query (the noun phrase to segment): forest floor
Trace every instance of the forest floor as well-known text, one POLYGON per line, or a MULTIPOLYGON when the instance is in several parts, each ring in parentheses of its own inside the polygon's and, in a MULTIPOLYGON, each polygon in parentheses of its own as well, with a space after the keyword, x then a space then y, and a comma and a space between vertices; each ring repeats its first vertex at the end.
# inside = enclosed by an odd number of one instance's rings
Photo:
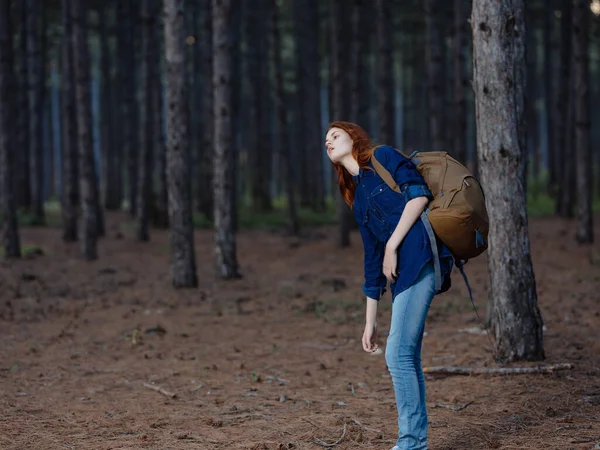
MULTIPOLYGON (((109 215, 107 236, 99 242, 99 260, 85 263, 78 256, 78 244, 62 244, 58 228, 23 228, 22 245, 43 250, 42 256, 30 251, 30 257, 0 264, 0 449, 391 449, 397 434, 395 404, 383 354, 366 354, 361 347, 364 316, 362 292, 362 247, 356 231, 350 249, 335 248, 334 227, 312 228, 299 240, 271 231, 241 231, 238 236, 238 254, 243 278, 235 281, 215 280, 212 261, 212 232, 196 231, 199 288, 176 291, 170 286, 168 233, 154 229, 150 243, 136 243, 134 231, 126 215, 109 215)), ((530 232, 539 303, 545 325, 545 364, 572 363, 574 368, 549 374, 473 375, 426 375, 430 449, 600 449, 600 246, 579 246, 573 238, 576 223, 555 218, 531 219, 530 232)), ((452 290, 435 298, 426 325, 423 354, 423 366, 499 367, 485 335, 476 331, 481 325, 472 309, 460 274, 454 273, 452 290)), ((486 261, 484 255, 466 266, 481 315, 485 315, 487 296, 486 261)), ((390 320, 391 299, 388 292, 380 303, 380 345, 384 348, 390 320)), ((511 363, 506 366, 535 366, 541 363, 511 363)))

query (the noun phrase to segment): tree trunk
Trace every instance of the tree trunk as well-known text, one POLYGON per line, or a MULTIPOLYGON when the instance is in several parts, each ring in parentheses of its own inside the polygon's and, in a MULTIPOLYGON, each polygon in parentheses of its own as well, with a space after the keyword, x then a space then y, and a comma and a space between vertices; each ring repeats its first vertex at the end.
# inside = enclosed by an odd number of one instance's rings
POLYGON ((480 160, 480 175, 485 190, 490 222, 488 265, 490 284, 489 320, 499 346, 500 353, 508 360, 536 360, 544 358, 542 339, 542 319, 537 304, 536 285, 532 266, 528 233, 528 224, 524 186, 525 176, 526 139, 524 123, 525 54, 524 0, 476 0, 473 4, 471 23, 473 31, 474 88, 476 99, 477 141, 480 160))
MULTIPOLYGON (((242 127, 241 111, 242 101, 242 93, 243 77, 233 77, 231 88, 232 90, 232 123, 234 140, 233 141, 234 164, 233 173, 233 185, 231 191, 233 214, 234 231, 237 232, 239 225, 238 192, 240 184, 239 178, 240 174, 241 131, 242 127)), ((232 29, 231 33, 232 39, 232 73, 239 73, 243 62, 241 47, 241 43, 243 16, 243 7, 238 8, 234 8, 232 14, 232 29)))
POLYGON ((428 92, 429 139, 428 146, 430 151, 444 151, 444 137, 442 120, 444 115, 443 110, 443 85, 442 66, 443 62, 439 20, 437 20, 441 3, 436 0, 425 0, 424 4, 425 8, 425 17, 427 33, 426 56, 428 92))
POLYGON ((234 229, 232 196, 231 191, 233 187, 233 168, 232 103, 231 89, 232 77, 232 59, 230 33, 232 18, 232 0, 213 0, 212 6, 213 22, 213 49, 214 61, 213 76, 214 98, 214 133, 215 143, 214 166, 214 220, 216 264, 217 276, 226 279, 239 278, 236 250, 236 238, 234 229))
POLYGON ((394 104, 393 59, 392 10, 390 0, 377 0, 376 6, 377 10, 377 20, 378 58, 379 118, 379 133, 378 140, 383 143, 394 146, 395 142, 394 123, 395 125, 394 104))
POLYGON ((269 123, 269 117, 270 103, 267 89, 270 84, 269 67, 268 35, 265 31, 262 22, 267 6, 267 0, 251 0, 248 4, 249 10, 247 16, 247 37, 253 44, 249 50, 248 74, 251 84, 251 102, 250 107, 252 112, 251 123, 251 138, 249 142, 250 152, 249 164, 252 205, 254 210, 258 212, 266 212, 272 210, 272 206, 269 185, 271 178, 271 170, 272 146, 269 123))
POLYGON ((167 78, 166 82, 167 98, 167 168, 169 217, 172 255, 172 279, 174 287, 196 287, 198 283, 196 269, 192 213, 188 142, 189 136, 187 113, 187 95, 185 69, 184 0, 164 0, 165 49, 167 78))
MULTIPOLYGON (((292 0, 292 18, 295 41, 294 50, 294 73, 295 79, 294 104, 290 112, 293 118, 291 123, 306 124, 308 111, 306 105, 306 97, 309 93, 308 78, 311 69, 307 53, 310 39, 314 38, 314 28, 318 23, 310 23, 310 17, 309 8, 312 8, 312 0, 292 0)), ((294 134, 294 151, 299 191, 299 198, 301 207, 306 208, 311 206, 311 182, 315 177, 310 168, 313 161, 307 149, 307 143, 310 137, 309 131, 303 132, 297 127, 292 127, 290 131, 294 134)), ((285 161, 279 161, 279 167, 285 166, 285 161)))
POLYGON ((590 140, 590 102, 589 75, 589 31, 590 17, 589 2, 585 0, 573 0, 573 50, 574 58, 575 130, 575 144, 577 187, 578 224, 577 241, 581 243, 593 243, 593 231, 592 200, 593 188, 593 164, 590 140))
MULTIPOLYGON (((343 0, 333 0, 330 13, 331 27, 331 78, 332 99, 331 100, 331 121, 342 120, 346 120, 349 112, 345 108, 347 103, 345 97, 348 93, 344 79, 344 55, 346 36, 342 21, 343 15, 343 0)), ((336 201, 336 209, 338 220, 338 246, 343 248, 350 246, 351 215, 350 211, 343 199, 337 188, 335 188, 334 193, 336 201)), ((334 170, 332 173, 334 185, 337 181, 334 170)))
POLYGON ((561 21, 561 63, 560 74, 559 99, 556 105, 557 115, 561 120, 557 121, 558 145, 558 152, 562 157, 558 164, 561 169, 558 175, 560 181, 556 201, 556 211, 560 217, 572 218, 574 214, 574 192, 573 192, 575 164, 570 152, 573 147, 573 119, 574 111, 573 104, 572 43, 573 39, 572 26, 572 0, 562 0, 561 21))
POLYGON ((114 94, 116 83, 112 82, 111 72, 110 49, 109 17, 108 10, 112 4, 105 2, 99 6, 98 11, 99 29, 101 45, 101 64, 102 68, 101 75, 101 133, 102 155, 101 180, 102 202, 108 210, 120 210, 120 178, 119 174, 120 168, 118 164, 114 116, 114 94))
POLYGON ((124 144, 123 148, 127 163, 128 195, 129 211, 132 217, 136 216, 137 207, 138 167, 138 152, 139 144, 136 133, 139 128, 138 111, 136 102, 137 92, 137 83, 136 70, 137 66, 136 55, 136 37, 139 27, 139 0, 120 0, 119 3, 125 3, 125 16, 123 24, 125 28, 123 37, 124 41, 122 59, 121 63, 124 70, 123 75, 123 92, 124 112, 127 125, 124 129, 124 144))
POLYGON ((29 95, 28 72, 28 49, 27 42, 28 30, 27 23, 28 19, 27 10, 27 4, 24 0, 19 3, 19 12, 20 14, 19 22, 20 33, 19 56, 18 96, 19 116, 18 131, 18 148, 20 149, 15 156, 16 176, 14 180, 15 186, 17 208, 18 207, 29 209, 31 206, 30 172, 29 167, 30 163, 29 150, 30 143, 29 130, 29 95))
POLYGON ((153 137, 152 127, 153 123, 152 94, 153 89, 151 72, 154 61, 152 58, 151 49, 153 39, 154 23, 155 18, 154 9, 152 4, 154 0, 141 0, 141 38, 142 42, 140 76, 139 115, 139 130, 138 169, 137 208, 136 212, 138 225, 137 230, 137 240, 142 241, 149 241, 149 219, 151 204, 152 149, 153 137))
POLYGON ((455 120, 454 126, 452 131, 453 141, 453 156, 464 164, 467 162, 467 147, 466 143, 467 123, 467 116, 465 92, 465 87, 467 83, 465 55, 466 47, 466 33, 467 19, 465 16, 464 0, 454 0, 454 29, 453 52, 453 67, 454 107, 453 116, 455 120))
POLYGON ((200 190, 198 198, 199 209, 209 221, 214 221, 213 188, 213 172, 214 138, 214 118, 213 114, 214 102, 213 73, 213 46, 212 42, 213 34, 212 0, 203 0, 202 33, 202 82, 200 110, 203 124, 201 145, 199 149, 199 186, 200 190))
POLYGON ((277 117, 277 126, 279 137, 277 148, 279 149, 279 155, 284 171, 284 178, 289 215, 291 233, 295 236, 299 236, 300 228, 293 188, 292 167, 289 146, 284 144, 285 140, 289 133, 288 125, 288 121, 284 98, 283 70, 282 57, 280 25, 280 10, 276 0, 272 0, 272 30, 273 34, 272 39, 274 50, 274 59, 276 83, 275 88, 275 93, 277 117))
POLYGON ((100 212, 97 180, 92 141, 92 127, 90 85, 90 69, 87 36, 86 31, 86 10, 83 2, 75 1, 71 4, 72 22, 72 33, 73 43, 76 99, 77 131, 77 143, 79 150, 79 178, 81 213, 81 219, 79 233, 82 254, 85 259, 90 260, 97 259, 97 238, 99 234, 100 212))
POLYGON ((156 8, 157 18, 153 32, 153 38, 156 45, 151 45, 151 50, 153 57, 152 63, 154 66, 152 95, 153 125, 152 123, 153 138, 154 158, 155 162, 153 166, 155 172, 153 185, 156 190, 153 195, 155 201, 155 205, 153 209, 153 223, 157 226, 163 228, 168 228, 168 200, 166 170, 166 156, 165 139, 163 127, 163 87, 161 71, 162 64, 161 41, 161 30, 163 26, 161 18, 162 16, 162 5, 157 1, 156 8))
POLYGON ((556 99, 556 95, 555 91, 557 83, 556 68, 555 60, 553 56, 557 49, 556 40, 556 33, 553 26, 556 9, 552 3, 551 7, 544 11, 544 30, 543 34, 544 42, 543 46, 544 50, 544 72, 546 75, 544 82, 544 89, 545 99, 544 103, 545 111, 545 133, 547 144, 547 152, 548 170, 547 189, 551 194, 553 187, 556 183, 557 163, 557 148, 556 143, 553 138, 553 128, 557 125, 554 121, 553 109, 556 99))
POLYGON ((527 55, 526 54, 527 74, 527 89, 525 93, 525 109, 527 133, 527 145, 525 177, 525 190, 527 198, 527 186, 530 177, 535 179, 538 161, 537 160, 539 145, 540 145, 538 133, 538 116, 536 105, 538 95, 537 70, 538 65, 537 38, 535 31, 538 26, 536 18, 537 11, 534 10, 534 5, 530 2, 526 7, 525 16, 525 20, 529 27, 526 39, 527 55))
POLYGON ((3 224, 2 242, 4 249, 4 257, 9 258, 17 258, 21 256, 16 207, 13 178, 14 168, 14 157, 16 153, 16 140, 13 133, 14 125, 13 116, 15 108, 13 101, 17 87, 13 69, 14 60, 12 36, 12 27, 10 21, 10 0, 0 0, 0 195, 2 220, 3 224))
POLYGON ((41 224, 45 222, 43 191, 43 105, 44 85, 45 81, 44 72, 43 55, 40 50, 41 36, 38 17, 39 9, 45 7, 36 0, 27 0, 27 46, 28 68, 29 100, 29 147, 31 194, 32 198, 32 211, 36 223, 41 224))
POLYGON ((72 35, 72 25, 70 9, 71 0, 61 0, 61 10, 63 26, 63 39, 61 45, 62 58, 61 77, 61 85, 62 97, 61 101, 62 121, 62 151, 61 158, 62 162, 61 191, 61 210, 63 226, 63 233, 62 237, 65 242, 73 242, 77 240, 77 212, 79 201, 79 180, 77 138, 77 127, 75 105, 75 86, 73 62, 74 61, 72 35))
POLYGON ((369 133, 371 132, 370 116, 371 96, 371 84, 369 78, 372 74, 370 67, 369 59, 364 54, 368 54, 372 51, 371 44, 373 40, 371 13, 373 4, 364 0, 354 0, 354 4, 352 20, 353 48, 352 55, 353 85, 351 88, 351 105, 350 120, 358 124, 369 133))

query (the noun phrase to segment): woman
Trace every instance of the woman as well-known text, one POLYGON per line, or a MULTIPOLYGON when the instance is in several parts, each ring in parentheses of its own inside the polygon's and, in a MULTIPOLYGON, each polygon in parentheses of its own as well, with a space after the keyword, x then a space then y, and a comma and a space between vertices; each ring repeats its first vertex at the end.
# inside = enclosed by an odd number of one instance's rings
MULTIPOLYGON (((338 121, 331 124, 326 135, 327 154, 337 170, 339 189, 346 203, 353 209, 363 241, 365 282, 362 289, 367 298, 366 321, 362 342, 365 352, 377 351, 377 326, 376 321, 378 301, 384 292, 389 280, 392 293, 392 317, 385 355, 387 366, 392 378, 397 403, 399 435, 396 446, 391 450, 427 450, 427 416, 424 378, 420 358, 425 321, 430 304, 435 294, 433 254, 427 232, 419 217, 433 197, 424 180, 411 161, 389 146, 374 146, 365 131, 357 124, 338 121), (402 195, 390 189, 374 170, 370 160, 373 155, 391 174, 401 190, 402 195)), ((452 257, 448 249, 437 241, 443 284, 441 292, 449 288, 452 257)))

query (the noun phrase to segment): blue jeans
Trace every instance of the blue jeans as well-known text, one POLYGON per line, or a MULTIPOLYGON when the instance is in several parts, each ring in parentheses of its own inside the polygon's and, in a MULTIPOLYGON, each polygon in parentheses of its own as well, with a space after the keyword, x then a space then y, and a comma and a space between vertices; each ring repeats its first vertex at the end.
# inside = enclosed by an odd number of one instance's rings
POLYGON ((421 362, 421 351, 425 322, 431 302, 435 294, 434 277, 434 272, 432 264, 427 264, 421 271, 416 281, 407 289, 397 295, 393 301, 391 325, 385 353, 386 362, 392 378, 398 413, 398 424, 399 428, 397 446, 400 450, 424 450, 428 449, 427 438, 428 421, 427 417, 425 385, 421 362))

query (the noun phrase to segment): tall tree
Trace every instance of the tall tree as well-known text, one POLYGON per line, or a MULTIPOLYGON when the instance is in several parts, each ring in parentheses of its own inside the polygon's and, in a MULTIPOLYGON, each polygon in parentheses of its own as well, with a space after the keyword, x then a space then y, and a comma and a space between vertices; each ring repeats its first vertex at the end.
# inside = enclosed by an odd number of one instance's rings
POLYGON ((429 148, 434 151, 440 151, 444 150, 444 135, 443 118, 444 114, 443 107, 443 81, 442 68, 443 62, 441 38, 440 25, 438 18, 440 14, 441 2, 438 0, 425 0, 424 4, 425 8, 425 17, 427 38, 426 51, 427 78, 428 92, 428 107, 427 114, 429 118, 429 148))
POLYGON ((490 279, 489 321, 502 354, 509 360, 536 360, 544 357, 542 338, 542 319, 537 303, 536 284, 531 260, 525 192, 526 131, 524 125, 525 45, 524 0, 474 0, 471 21, 473 33, 474 88, 476 100, 477 143, 482 184, 485 188, 490 221, 488 268, 490 279))
POLYGON ((247 4, 247 34, 246 39, 254 44, 248 47, 248 75, 252 88, 249 93, 251 114, 250 120, 251 124, 250 137, 248 144, 250 148, 249 157, 251 194, 253 209, 257 211, 270 211, 272 207, 269 185, 272 174, 272 143, 269 119, 271 108, 271 104, 267 89, 270 84, 269 53, 269 33, 265 31, 262 21, 266 14, 269 0, 249 0, 247 4))
POLYGON ((275 95, 277 118, 277 127, 279 134, 279 141, 277 146, 284 171, 284 181, 289 214, 291 233, 298 237, 300 228, 293 186, 292 167, 289 147, 282 142, 288 134, 288 120, 284 98, 283 68, 282 59, 282 51, 280 27, 280 8, 277 3, 277 0, 271 0, 273 42, 275 73, 275 95))
POLYGON ((466 143, 467 123, 467 115, 465 91, 465 87, 467 83, 466 74, 466 65, 465 58, 467 29, 467 18, 465 15, 465 0, 454 0, 454 29, 453 50, 453 84, 454 100, 453 110, 454 124, 452 132, 453 140, 452 144, 453 156, 463 163, 466 163, 467 151, 466 143))
MULTIPOLYGON (((300 187, 300 198, 302 206, 309 206, 318 211, 324 210, 325 206, 323 160, 323 140, 321 134, 321 106, 320 101, 321 89, 319 65, 319 18, 317 0, 294 0, 292 4, 295 44, 295 62, 296 84, 295 100, 296 112, 295 123, 302 124, 301 131, 296 133, 297 145, 300 150, 295 159, 298 163, 300 187)), ((283 180, 286 185, 288 180, 283 180)))
POLYGON ((34 0, 27 0, 27 43, 29 98, 29 146, 31 193, 32 197, 32 212, 37 223, 45 223, 43 191, 43 108, 45 78, 44 61, 44 55, 40 50, 45 30, 40 30, 39 12, 41 7, 43 15, 44 4, 34 0))
POLYGON ((113 2, 102 2, 98 8, 98 20, 101 52, 101 96, 100 101, 101 113, 101 127, 100 125, 102 152, 101 179, 102 201, 105 207, 110 210, 119 210, 121 203, 121 184, 122 180, 120 168, 120 161, 115 132, 115 115, 113 109, 115 105, 115 92, 117 84, 112 82, 111 70, 110 31, 109 14, 113 6, 113 2))
POLYGON ((13 69, 14 58, 13 53, 12 30, 10 19, 10 0, 0 0, 0 190, 1 212, 3 220, 3 231, 2 238, 5 257, 11 258, 20 257, 20 244, 17 221, 16 205, 14 192, 13 175, 15 171, 14 158, 17 141, 12 131, 14 127, 13 117, 14 107, 13 101, 16 84, 13 69))
POLYGON ((390 0, 376 0, 377 17, 378 61, 378 67, 379 113, 378 117, 379 123, 379 141, 394 146, 395 142, 394 123, 395 125, 394 104, 393 57, 392 10, 390 0))
POLYGON ((20 188, 16 190, 17 200, 17 206, 29 209, 31 206, 31 196, 29 144, 30 140, 29 131, 29 101, 27 41, 28 31, 27 20, 28 22, 28 5, 24 0, 19 3, 19 55, 18 82, 19 87, 18 94, 19 117, 18 130, 18 148, 21 149, 16 156, 16 169, 15 186, 20 188))
POLYGON ((138 170, 137 207, 136 212, 138 225, 137 230, 137 240, 144 241, 149 241, 149 219, 152 200, 152 156, 153 132, 152 127, 154 123, 153 118, 154 112, 152 99, 154 62, 151 50, 154 32, 154 21, 156 15, 153 6, 154 0, 141 0, 141 34, 142 46, 140 72, 139 119, 139 129, 138 170))
POLYGON ((214 220, 213 189, 212 185, 213 175, 214 123, 214 90, 212 86, 213 70, 213 33, 212 0, 203 0, 202 30, 201 34, 202 58, 202 77, 200 109, 202 124, 202 138, 199 150, 199 177, 198 184, 200 191, 198 197, 199 210, 210 220, 214 220))
POLYGON ((172 261, 172 282, 176 288, 195 287, 198 283, 196 269, 192 213, 188 142, 189 136, 187 110, 187 95, 185 70, 184 7, 184 0, 164 0, 164 33, 165 43, 167 107, 167 174, 169 205, 169 215, 172 261))
POLYGON ((369 46, 371 34, 369 29, 370 19, 368 14, 370 3, 365 0, 354 0, 352 10, 352 71, 351 102, 350 121, 356 123, 369 132, 369 101, 370 97, 369 84, 368 57, 364 57, 371 51, 369 46))
POLYGON ((153 223, 158 226, 164 228, 168 227, 168 199, 166 169, 166 156, 165 137, 163 128, 163 115, 164 103, 163 98, 162 65, 164 52, 160 43, 164 42, 161 32, 163 26, 162 17, 163 8, 161 2, 157 2, 156 7, 157 19, 155 23, 154 36, 154 40, 157 44, 151 46, 151 52, 153 56, 153 63, 155 70, 152 72, 154 77, 153 81, 152 96, 153 122, 152 126, 153 134, 154 158, 155 162, 153 166, 155 172, 154 176, 155 180, 153 184, 155 191, 153 195, 155 199, 155 205, 153 209, 153 223))
POLYGON ((223 279, 239 278, 236 250, 236 242, 231 189, 233 189, 233 174, 232 95, 231 89, 232 81, 232 47, 230 30, 232 25, 232 0, 213 0, 212 4, 213 24, 213 45, 214 65, 213 76, 214 98, 214 134, 215 142, 214 165, 214 220, 216 265, 217 275, 223 279))
POLYGON ((79 150, 79 178, 81 213, 81 218, 79 234, 82 254, 85 259, 92 260, 97 258, 97 239, 101 230, 101 223, 97 176, 92 141, 92 130, 89 53, 86 30, 87 30, 85 2, 73 1, 71 5, 73 46, 75 79, 77 128, 77 143, 79 150))
MULTIPOLYGON (((572 24, 573 4, 572 0, 561 0, 561 44, 560 53, 561 63, 558 93, 558 101, 556 106, 560 111, 556 113, 560 121, 556 122, 557 126, 559 153, 564 154, 573 148, 574 138, 574 106, 573 47, 573 28, 572 24)), ((575 182, 575 158, 561 158, 561 169, 559 175, 559 187, 556 199, 556 211, 560 216, 570 218, 574 216, 575 182)))
POLYGON ((72 20, 70 10, 71 0, 61 0, 61 10, 63 29, 63 37, 61 45, 61 86, 62 152, 61 159, 62 163, 61 192, 61 211, 63 227, 63 233, 62 237, 65 242, 72 242, 77 240, 77 213, 79 201, 79 180, 76 113, 75 108, 75 84, 73 62, 72 20))
POLYGON ((589 77, 589 33, 590 15, 589 0, 573 0, 573 38, 575 113, 575 144, 577 183, 578 224, 577 239, 580 243, 593 243, 593 223, 592 206, 593 176, 592 171, 593 165, 590 141, 590 100, 589 77))
MULTIPOLYGON (((348 92, 345 88, 347 84, 344 77, 345 57, 344 46, 347 37, 342 20, 344 18, 343 9, 344 4, 343 0, 333 0, 330 11, 331 35, 331 49, 330 53, 331 57, 331 117, 332 121, 339 120, 346 120, 349 112, 347 107, 348 103, 346 99, 348 92)), ((335 194, 336 202, 336 209, 339 227, 337 239, 338 246, 342 247, 346 247, 350 245, 350 233, 352 216, 341 195, 336 190, 335 194)), ((334 183, 336 181, 335 172, 333 172, 334 183)))

